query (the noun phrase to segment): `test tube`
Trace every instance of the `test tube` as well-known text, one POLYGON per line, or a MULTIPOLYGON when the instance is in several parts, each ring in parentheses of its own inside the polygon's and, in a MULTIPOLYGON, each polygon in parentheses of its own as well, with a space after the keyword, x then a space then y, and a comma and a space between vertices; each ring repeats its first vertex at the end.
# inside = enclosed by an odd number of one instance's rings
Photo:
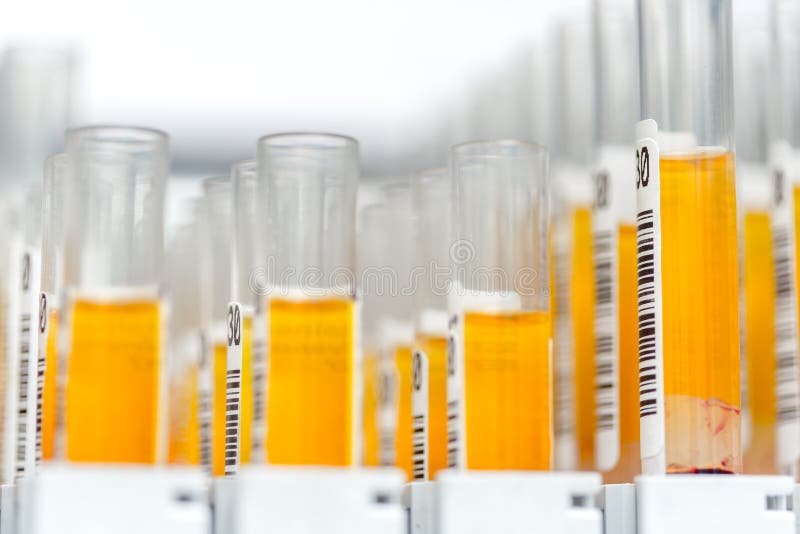
POLYGON ((689 3, 670 0, 638 0, 642 122, 637 124, 637 214, 638 310, 640 378, 640 438, 643 473, 740 473, 742 468, 738 297, 738 255, 733 143, 733 113, 730 0, 697 0, 689 3))
POLYGON ((154 464, 164 462, 166 420, 162 346, 165 337, 162 281, 164 191, 168 167, 168 141, 165 133, 147 129, 109 126, 73 129, 67 133, 68 191, 64 268, 64 327, 58 341, 60 354, 64 354, 67 367, 64 406, 58 409, 64 413, 65 458, 70 461, 154 464))
POLYGON ((776 0, 771 3, 770 84, 768 99, 770 105, 768 111, 769 165, 773 179, 771 216, 776 293, 775 306, 775 350, 777 370, 776 383, 777 421, 776 452, 779 469, 785 473, 797 476, 797 464, 800 453, 800 386, 798 382, 798 288, 797 242, 800 228, 797 203, 800 198, 800 103, 796 100, 800 87, 800 8, 793 2, 776 0))
POLYGON ((448 466, 447 371, 448 308, 447 292, 449 285, 449 260, 451 205, 451 184, 446 167, 419 171, 412 179, 415 232, 414 269, 419 272, 414 297, 414 352, 412 362, 413 377, 412 384, 414 480, 434 479, 437 473, 448 466))
POLYGON ((462 469, 503 469, 546 470, 551 468, 553 455, 551 340, 549 311, 547 149, 536 145, 509 140, 459 144, 450 150, 449 167, 452 178, 453 210, 452 242, 449 248, 453 285, 450 290, 450 327, 447 389, 450 444, 448 451, 448 465, 462 469))
POLYGON ((633 146, 635 116, 637 111, 636 86, 637 82, 636 49, 630 45, 635 41, 635 5, 633 0, 596 0, 594 8, 595 39, 596 121, 597 146, 594 175, 595 184, 592 226, 594 252, 595 294, 594 332, 595 336, 595 420, 596 428, 594 450, 595 468, 602 472, 606 483, 632 483, 634 476, 640 472, 638 392, 639 377, 637 332, 630 327, 635 321, 637 305, 636 254, 636 196, 634 170, 630 163, 633 146))
POLYGON ((257 195, 258 179, 256 161, 244 160, 234 164, 232 168, 234 215, 234 268, 232 272, 232 298, 242 306, 242 348, 240 428, 240 463, 245 464, 253 460, 263 461, 265 427, 264 422, 264 413, 266 385, 266 320, 262 296, 254 285, 261 254, 256 248, 257 242, 258 199, 257 195))
POLYGON ((353 139, 337 134, 269 134, 258 141, 259 199, 267 208, 265 237, 267 250, 269 369, 267 394, 266 459, 271 464, 333 465, 340 466, 355 465, 361 458, 361 415, 360 411, 361 371, 359 309, 356 293, 355 203, 358 180, 358 143, 353 139))
POLYGON ((768 32, 766 3, 744 4, 733 2, 734 36, 734 71, 736 131, 736 164, 740 257, 740 334, 742 397, 742 444, 744 472, 750 474, 777 474, 779 467, 776 461, 776 415, 775 286, 770 209, 772 182, 767 164, 766 130, 767 122, 766 108, 768 32))
POLYGON ((58 377, 64 372, 58 361, 57 345, 59 334, 60 302, 63 286, 63 256, 65 217, 65 188, 67 181, 67 156, 63 152, 48 157, 45 164, 42 205, 41 287, 39 300, 38 347, 39 364, 44 367, 41 418, 41 457, 45 462, 55 458, 55 439, 58 422, 57 411, 57 400, 60 396, 59 383, 64 381, 58 377))
POLYGON ((168 247, 167 270, 171 303, 170 312, 170 375, 171 381, 169 446, 168 463, 195 465, 201 465, 200 444, 200 374, 203 347, 201 301, 198 289, 203 287, 198 266, 202 261, 202 253, 206 232, 201 232, 198 206, 200 199, 195 197, 189 201, 192 212, 192 219, 178 228, 168 247))
POLYGON ((210 465, 212 476, 226 475, 226 410, 227 364, 228 347, 227 338, 228 327, 227 316, 232 277, 233 191, 231 179, 227 175, 203 179, 203 212, 204 222, 203 231, 206 236, 204 249, 205 259, 204 280, 203 284, 205 303, 203 308, 205 314, 204 323, 206 332, 208 368, 200 371, 211 378, 210 384, 212 393, 210 407, 210 439, 210 465))
POLYGON ((555 421, 555 462, 558 469, 593 469, 595 432, 594 302, 595 298, 594 284, 591 210, 593 189, 592 172, 594 139, 592 27, 590 18, 579 15, 559 25, 555 35, 555 93, 561 96, 554 100, 555 117, 554 122, 552 240, 552 305, 556 390, 555 421))

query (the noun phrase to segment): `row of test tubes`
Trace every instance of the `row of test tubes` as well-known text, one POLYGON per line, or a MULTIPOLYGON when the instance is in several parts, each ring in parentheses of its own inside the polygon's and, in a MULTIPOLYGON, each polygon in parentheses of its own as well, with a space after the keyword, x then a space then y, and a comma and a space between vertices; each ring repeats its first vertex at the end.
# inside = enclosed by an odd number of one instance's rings
MULTIPOLYGON (((601 471, 606 482, 630 482, 638 473, 795 473, 800 453, 800 372, 798 368, 798 220, 795 204, 800 158, 800 11, 786 1, 774 0, 762 48, 732 38, 731 0, 637 0, 637 11, 597 0, 591 30, 580 47, 564 35, 563 102, 581 103, 569 93, 592 83, 596 149, 564 141, 552 170, 545 146, 516 140, 466 142, 450 148, 447 167, 422 170, 407 179, 378 184, 359 180, 358 141, 342 135, 299 133, 266 135, 256 143, 255 158, 233 164, 229 175, 203 179, 202 193, 187 204, 191 217, 165 237, 164 207, 169 167, 168 137, 158 130, 109 126, 69 129, 62 152, 47 159, 42 190, 19 215, 24 232, 3 239, 11 261, 4 262, 5 355, 2 478, 6 482, 34 473, 41 462, 197 465, 216 476, 235 475, 241 464, 353 466, 397 465, 410 480, 432 479, 443 469, 601 471), (734 107, 745 135, 737 163, 734 157, 734 107), (582 55, 592 56, 591 70, 569 68, 582 55)), ((572 114, 585 114, 579 105, 563 109, 567 137, 572 114)))

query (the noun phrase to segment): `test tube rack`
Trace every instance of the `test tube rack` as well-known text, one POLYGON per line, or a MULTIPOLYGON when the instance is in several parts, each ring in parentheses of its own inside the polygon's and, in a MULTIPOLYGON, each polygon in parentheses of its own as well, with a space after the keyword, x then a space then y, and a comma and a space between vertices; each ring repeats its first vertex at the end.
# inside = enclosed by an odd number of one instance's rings
POLYGON ((697 534, 715 532, 730 534, 800 534, 794 511, 800 509, 800 488, 787 476, 674 475, 638 477, 635 484, 602 485, 599 473, 443 471, 436 480, 405 484, 402 472, 393 469, 244 466, 236 477, 215 479, 210 492, 208 478, 198 469, 63 465, 44 466, 35 476, 21 480, 16 486, 0 486, 0 534, 98 534, 102 533, 227 534, 261 534, 271 532, 289 532, 296 534, 464 534, 496 532, 507 534, 542 532, 572 534, 697 534))

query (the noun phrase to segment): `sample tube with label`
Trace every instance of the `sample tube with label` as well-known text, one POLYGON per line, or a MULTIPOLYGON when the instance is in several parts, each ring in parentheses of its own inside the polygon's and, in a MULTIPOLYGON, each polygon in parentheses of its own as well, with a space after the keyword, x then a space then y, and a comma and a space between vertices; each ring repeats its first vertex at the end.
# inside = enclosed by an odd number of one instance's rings
POLYGON ((412 349, 414 334, 411 314, 413 302, 411 272, 413 259, 412 236, 412 211, 410 183, 406 180, 394 181, 383 184, 380 189, 385 199, 383 218, 380 225, 383 235, 382 257, 393 281, 389 287, 384 288, 382 298, 384 303, 378 324, 379 345, 380 349, 381 400, 379 411, 382 463, 403 469, 409 481, 413 476, 412 441, 412 349))
POLYGON ((734 71, 736 131, 736 164, 740 258, 740 338, 742 394, 742 435, 743 471, 749 474, 777 474, 779 468, 776 458, 776 424, 775 285, 770 209, 772 182, 767 164, 766 129, 766 91, 769 81, 767 67, 767 25, 765 4, 739 4, 734 3, 734 71))
POLYGON ((798 376, 799 339, 798 334, 798 289, 800 277, 798 266, 798 246, 800 231, 800 209, 797 204, 800 199, 800 104, 797 97, 800 90, 800 9, 795 2, 776 0, 772 4, 771 22, 770 73, 768 123, 769 149, 768 159, 773 181, 771 216, 776 298, 775 305, 776 406, 777 420, 776 449, 778 467, 783 472, 797 476, 797 464, 800 457, 800 383, 798 376))
POLYGON ((415 480, 434 479, 438 471, 448 467, 447 362, 448 310, 447 292, 450 280, 448 276, 452 189, 447 168, 421 170, 412 178, 412 199, 415 216, 415 234, 414 269, 421 271, 414 295, 414 350, 412 362, 413 455, 413 475, 415 480))
POLYGON ((459 469, 546 470, 551 468, 553 451, 551 337, 549 309, 547 151, 543 147, 517 141, 463 143, 450 149, 450 169, 453 191, 452 243, 449 248, 453 284, 450 289, 447 392, 448 404, 448 465, 459 469))
POLYGON ((629 45, 635 41, 634 4, 632 0, 597 0, 595 4, 595 22, 596 122, 597 144, 594 179, 595 189, 592 223, 595 282, 595 416, 596 426, 594 456, 596 469, 602 472, 607 483, 630 483, 640 471, 638 397, 639 393, 638 338, 635 328, 637 303, 636 254, 636 196, 634 168, 629 163, 634 152, 633 141, 636 108, 636 50, 629 45))
POLYGON ((165 318, 162 289, 164 191, 168 167, 167 136, 159 131, 136 128, 105 126, 70 130, 66 136, 69 174, 64 266, 63 328, 59 331, 59 350, 67 367, 63 409, 64 419, 65 459, 76 462, 89 462, 154 464, 164 461, 166 421, 163 352, 165 318))
POLYGON ((555 49, 557 58, 553 79, 555 84, 554 117, 552 212, 551 298, 553 323, 555 378, 555 466, 559 469, 592 469, 595 433, 594 298, 594 277, 592 257, 592 183, 593 111, 592 104, 593 64, 590 20, 579 17, 562 23, 556 31, 555 49))
POLYGON ((738 296, 737 222, 733 144, 733 110, 730 0, 697 0, 689 3, 666 0, 638 0, 642 120, 637 126, 637 241, 640 401, 640 436, 643 473, 740 473, 742 468, 738 296))
POLYGON ((231 172, 233 183, 234 234, 233 239, 234 245, 231 296, 239 304, 243 313, 241 322, 242 330, 240 406, 240 434, 239 459, 242 464, 250 463, 251 459, 263 461, 265 427, 264 422, 264 413, 266 385, 266 321, 262 296, 258 286, 259 280, 260 254, 256 248, 258 244, 256 224, 258 213, 257 193, 258 183, 257 167, 254 160, 244 160, 233 165, 231 172))
POLYGON ((211 402, 205 407, 210 409, 210 433, 203 435, 201 439, 210 437, 210 463, 212 476, 225 475, 229 458, 226 452, 229 444, 226 439, 227 419, 226 398, 228 362, 228 304, 230 300, 233 242, 233 190, 230 178, 226 176, 206 178, 203 182, 203 209, 205 242, 202 291, 205 302, 203 306, 207 356, 200 371, 203 389, 210 384, 211 402))
POLYGON ((63 256, 65 217, 65 189, 67 181, 67 154, 60 153, 50 156, 45 163, 42 209, 41 284, 39 301, 38 336, 38 357, 43 383, 41 417, 41 458, 45 461, 52 460, 55 456, 55 443, 56 431, 59 421, 57 414, 57 400, 63 392, 59 386, 63 384, 63 366, 59 365, 57 347, 59 334, 60 306, 63 284, 63 256))
POLYGON ((262 137, 258 143, 259 200, 267 209, 261 219, 267 229, 263 236, 267 250, 267 297, 269 364, 266 413, 266 461, 273 464, 349 466, 358 463, 361 457, 361 372, 359 306, 356 297, 355 203, 358 180, 358 144, 353 138, 324 134, 279 134, 262 137))

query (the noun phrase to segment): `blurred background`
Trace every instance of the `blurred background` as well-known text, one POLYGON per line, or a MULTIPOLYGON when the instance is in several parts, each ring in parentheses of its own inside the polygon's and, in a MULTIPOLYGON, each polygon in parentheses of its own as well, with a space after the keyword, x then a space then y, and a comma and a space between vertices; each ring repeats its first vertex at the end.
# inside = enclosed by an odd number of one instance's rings
MULTIPOLYGON (((218 4, 141 0, 134 2, 30 0, 7 3, 0 19, 0 173, 3 185, 40 179, 44 156, 61 149, 64 128, 91 123, 123 123, 155 127, 170 133, 174 179, 170 185, 169 217, 173 220, 180 199, 195 192, 196 178, 228 172, 231 162, 253 156, 257 136, 278 131, 310 130, 346 133, 361 142, 362 177, 400 177, 418 168, 444 164, 448 145, 474 138, 521 137, 550 145, 557 160, 569 140, 574 147, 592 141, 591 68, 582 58, 553 46, 559 32, 588 32, 591 0, 459 0, 406 0, 402 3, 385 0, 301 0, 292 2, 236 0, 218 4)), ((763 1, 736 0, 734 4, 752 9, 763 1)))

